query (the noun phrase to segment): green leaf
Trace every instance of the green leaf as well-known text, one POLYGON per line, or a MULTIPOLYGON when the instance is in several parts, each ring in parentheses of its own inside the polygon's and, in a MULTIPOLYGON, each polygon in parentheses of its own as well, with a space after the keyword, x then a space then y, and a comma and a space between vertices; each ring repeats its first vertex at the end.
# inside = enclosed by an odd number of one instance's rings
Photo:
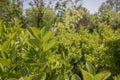
POLYGON ((47 51, 54 46, 56 42, 55 41, 51 41, 51 42, 44 44, 43 45, 43 51, 47 51))
POLYGON ((26 60, 25 63, 27 64, 31 64, 34 63, 32 64, 36 63, 34 59, 28 59, 30 60, 26 60))
POLYGON ((37 75, 32 79, 35 80, 46 80, 46 74, 44 73, 42 74, 37 75))
POLYGON ((4 67, 0 62, 0 71, 1 69, 0 73, 2 71, 4 71, 4 67))
POLYGON ((95 75, 96 74, 94 66, 89 62, 86 62, 86 67, 89 73, 92 73, 90 74, 95 75))
POLYGON ((51 32, 48 32, 48 34, 47 32, 43 38, 43 42, 48 42, 53 35, 55 33, 51 32))
POLYGON ((19 78, 20 77, 20 73, 10 72, 8 75, 8 76, 10 80, 14 80, 15 78, 15 80, 19 78))
POLYGON ((73 74, 71 78, 71 80, 81 80, 81 79, 77 74, 73 74))
POLYGON ((83 76, 83 80, 94 80, 94 79, 93 75, 82 69, 81 70, 83 76))
POLYGON ((34 38, 38 38, 37 39, 39 38, 39 34, 40 30, 37 28, 33 27, 29 27, 28 30, 29 34, 34 38))
POLYGON ((18 18, 14 18, 15 26, 21 27, 21 24, 19 23, 21 23, 19 19, 18 18))
POLYGON ((40 40, 38 39, 30 39, 29 42, 31 45, 31 46, 39 48, 40 46, 40 40))
POLYGON ((0 63, 4 66, 9 66, 10 64, 10 60, 6 59, 4 59, 0 58, 0 63))
POLYGON ((41 38, 44 36, 45 32, 45 27, 44 27, 40 30, 40 34, 41 38))
POLYGON ((29 75, 29 76, 22 77, 18 80, 33 80, 32 77, 33 79, 33 75, 29 75))
POLYGON ((106 80, 111 74, 111 73, 107 71, 102 71, 104 72, 101 72, 95 75, 94 79, 97 80, 106 80))
POLYGON ((9 44, 9 41, 5 41, 1 46, 1 47, 4 52, 7 48, 9 44))
POLYGON ((1 19, 0 21, 0 34, 2 34, 3 30, 2 23, 1 19))
POLYGON ((2 34, 3 30, 3 29, 0 25, 0 34, 2 34))

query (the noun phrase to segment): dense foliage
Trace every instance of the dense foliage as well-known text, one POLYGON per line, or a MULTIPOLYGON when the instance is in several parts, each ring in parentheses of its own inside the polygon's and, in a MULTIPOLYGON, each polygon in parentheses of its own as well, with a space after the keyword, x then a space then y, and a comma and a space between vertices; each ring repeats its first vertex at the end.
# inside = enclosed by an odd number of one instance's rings
POLYGON ((101 5, 98 12, 94 14, 91 14, 80 4, 81 0, 65 0, 57 1, 51 9, 52 3, 53 5, 54 0, 48 0, 48 6, 46 6, 46 1, 40 0, 33 0, 33 2, 30 2, 30 8, 26 10, 26 14, 23 15, 22 8, 23 2, 20 0, 6 0, 6 3, 4 0, 0 0, 0 80, 107 80, 105 79, 112 80, 120 80, 120 58, 119 60, 120 54, 120 15, 119 0, 108 0, 101 5), (10 4, 5 6, 4 4, 10 4), (66 5, 70 4, 69 7, 66 5))

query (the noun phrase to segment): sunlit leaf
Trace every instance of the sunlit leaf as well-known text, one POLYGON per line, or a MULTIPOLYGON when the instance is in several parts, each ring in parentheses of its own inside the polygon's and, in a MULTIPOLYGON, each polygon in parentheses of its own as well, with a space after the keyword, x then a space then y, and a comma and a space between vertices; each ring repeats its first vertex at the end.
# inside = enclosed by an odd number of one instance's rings
POLYGON ((94 79, 93 75, 82 69, 81 70, 83 76, 83 80, 94 80, 94 79))
POLYGON ((40 30, 40 34, 41 38, 44 36, 45 32, 45 27, 44 27, 40 30))
POLYGON ((105 80, 112 74, 110 72, 104 71, 102 72, 101 72, 97 74, 96 74, 94 79, 97 80, 105 80))
POLYGON ((6 50, 9 44, 9 41, 5 41, 5 43, 4 41, 1 47, 3 51, 6 50))
POLYGON ((47 51, 54 46, 56 42, 54 41, 52 41, 46 44, 43 44, 43 51, 47 51))
POLYGON ((34 38, 38 38, 37 39, 39 38, 39 34, 40 30, 37 28, 33 27, 29 27, 28 30, 29 34, 34 38))
POLYGON ((48 32, 48 34, 47 32, 43 38, 43 42, 46 42, 50 40, 54 33, 52 32, 48 32))

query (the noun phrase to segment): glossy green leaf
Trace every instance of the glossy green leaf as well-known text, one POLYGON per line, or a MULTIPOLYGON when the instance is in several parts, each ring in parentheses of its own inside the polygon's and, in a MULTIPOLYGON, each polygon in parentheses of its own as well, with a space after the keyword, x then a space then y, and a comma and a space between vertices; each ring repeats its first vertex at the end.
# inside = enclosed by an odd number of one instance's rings
POLYGON ((111 73, 107 71, 102 71, 104 72, 101 72, 95 75, 94 79, 97 80, 106 80, 111 74, 111 73))
POLYGON ((45 27, 44 27, 40 30, 40 34, 41 38, 44 36, 45 32, 45 27))
POLYGON ((47 51, 54 46, 56 42, 55 41, 51 41, 51 42, 44 44, 43 45, 43 51, 47 51))
POLYGON ((38 28, 33 27, 29 27, 28 30, 29 34, 34 38, 35 38, 39 39, 39 35, 40 31, 38 28))
POLYGON ((73 74, 71 78, 71 80, 81 80, 81 79, 77 74, 73 74))
POLYGON ((86 67, 89 73, 92 73, 90 74, 95 75, 96 74, 94 66, 89 62, 86 62, 86 67))
POLYGON ((94 76, 86 71, 82 69, 81 70, 83 78, 83 80, 94 80, 94 76))
POLYGON ((48 32, 48 34, 47 32, 43 38, 43 42, 48 42, 50 40, 54 33, 52 32, 48 32))

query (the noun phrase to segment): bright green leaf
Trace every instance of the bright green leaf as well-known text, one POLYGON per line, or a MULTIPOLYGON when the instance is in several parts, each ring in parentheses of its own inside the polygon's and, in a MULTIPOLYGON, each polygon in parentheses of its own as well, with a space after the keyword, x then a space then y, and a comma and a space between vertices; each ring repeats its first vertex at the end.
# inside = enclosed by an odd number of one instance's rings
POLYGON ((82 69, 81 70, 83 76, 83 80, 94 80, 94 79, 93 75, 82 69))
POLYGON ((95 75, 94 79, 97 80, 105 80, 112 74, 110 72, 104 71, 102 72, 101 72, 95 75))
POLYGON ((48 42, 53 35, 55 33, 51 32, 48 32, 48 34, 47 32, 43 38, 43 41, 46 42, 48 42))
POLYGON ((9 44, 9 41, 5 41, 2 45, 1 47, 3 51, 6 50, 9 44))
POLYGON ((55 41, 51 41, 51 42, 44 44, 43 45, 43 51, 47 51, 54 46, 56 42, 55 41))
POLYGON ((33 27, 29 27, 28 30, 29 34, 34 38, 38 38, 37 39, 39 38, 39 34, 40 30, 37 28, 33 27))
POLYGON ((40 36, 43 37, 45 33, 45 27, 43 27, 40 31, 40 36))

